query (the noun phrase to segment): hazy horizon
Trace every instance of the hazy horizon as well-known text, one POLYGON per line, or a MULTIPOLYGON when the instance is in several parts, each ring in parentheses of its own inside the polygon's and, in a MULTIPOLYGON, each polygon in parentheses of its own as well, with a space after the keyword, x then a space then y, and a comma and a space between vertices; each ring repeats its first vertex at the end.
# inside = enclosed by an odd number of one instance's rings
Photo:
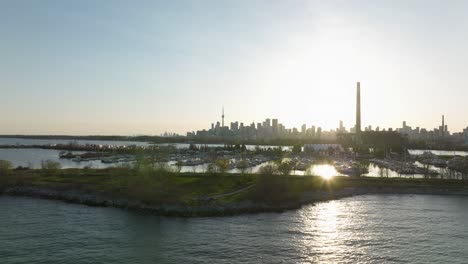
POLYGON ((299 127, 303 124, 320 126, 326 130, 337 128, 340 119, 348 129, 354 125, 356 81, 361 81, 362 125, 398 128, 404 120, 409 126, 431 129, 440 125, 443 113, 450 132, 457 132, 468 126, 468 88, 468 51, 468 19, 465 15, 468 5, 467 1, 249 1, 44 1, 0 1, 0 33, 3 37, 0 43, 0 82, 2 103, 0 107, 0 134, 112 135, 159 134, 166 131, 180 133, 207 128, 221 118, 221 107, 225 107, 225 122, 238 121, 248 124, 275 117, 288 127, 299 127))

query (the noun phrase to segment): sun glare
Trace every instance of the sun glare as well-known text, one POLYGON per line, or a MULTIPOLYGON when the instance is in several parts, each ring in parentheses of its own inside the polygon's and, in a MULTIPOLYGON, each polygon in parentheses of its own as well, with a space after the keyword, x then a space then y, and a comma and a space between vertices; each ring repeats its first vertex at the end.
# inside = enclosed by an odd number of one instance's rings
POLYGON ((336 170, 333 166, 325 164, 323 165, 316 165, 313 169, 313 174, 316 175, 320 176, 327 180, 338 174, 336 170))

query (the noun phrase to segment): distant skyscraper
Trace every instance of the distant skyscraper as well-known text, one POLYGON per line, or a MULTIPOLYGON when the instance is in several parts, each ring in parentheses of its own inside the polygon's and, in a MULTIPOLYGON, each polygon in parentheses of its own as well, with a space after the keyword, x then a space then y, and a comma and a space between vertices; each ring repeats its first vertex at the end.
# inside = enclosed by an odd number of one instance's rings
POLYGON ((359 135, 361 131, 361 111, 360 94, 360 82, 357 82, 357 89, 356 106, 356 125, 355 129, 356 135, 359 135))
POLYGON ((274 136, 278 135, 279 126, 278 125, 278 119, 272 119, 272 127, 273 135, 276 135, 274 136))
POLYGON ((222 127, 224 127, 224 116, 225 118, 224 111, 224 106, 222 109, 222 127))
POLYGON ((237 131, 238 129, 238 121, 234 122, 231 122, 230 127, 231 131, 237 131))

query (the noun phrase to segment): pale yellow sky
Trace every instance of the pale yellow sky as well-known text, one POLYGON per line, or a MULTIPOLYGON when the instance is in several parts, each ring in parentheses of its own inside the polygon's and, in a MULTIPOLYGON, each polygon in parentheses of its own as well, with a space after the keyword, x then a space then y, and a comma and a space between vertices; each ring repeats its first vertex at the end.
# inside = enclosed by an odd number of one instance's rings
POLYGON ((439 126, 441 115, 445 114, 450 131, 459 131, 468 125, 467 115, 468 81, 468 18, 463 10, 468 10, 468 1, 310 1, 294 0, 290 1, 189 1, 118 3, 109 5, 104 2, 84 1, 77 3, 45 1, 25 4, 12 1, 0 3, 0 34, 4 37, 0 44, 1 134, 158 134, 167 131, 182 133, 209 127, 212 122, 220 121, 221 106, 226 108, 226 123, 238 120, 245 123, 260 122, 266 118, 277 118, 289 127, 313 124, 328 129, 336 128, 340 119, 348 128, 354 125, 355 103, 355 82, 362 81, 362 125, 399 128, 404 120, 410 125, 431 128, 439 126))

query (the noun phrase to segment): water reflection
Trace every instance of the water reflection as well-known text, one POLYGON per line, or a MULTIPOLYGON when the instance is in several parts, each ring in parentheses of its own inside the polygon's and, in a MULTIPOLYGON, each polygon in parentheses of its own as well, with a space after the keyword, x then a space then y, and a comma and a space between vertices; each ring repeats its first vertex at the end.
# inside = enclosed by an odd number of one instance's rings
POLYGON ((368 225, 367 220, 369 215, 364 204, 356 198, 355 200, 345 203, 341 201, 332 201, 316 204, 303 210, 301 216, 305 227, 303 231, 309 235, 300 241, 299 245, 304 253, 303 258, 308 262, 318 263, 364 262, 369 261, 369 252, 366 247, 367 243, 373 239, 373 235, 366 231, 364 227, 368 225), (360 243, 360 247, 355 246, 360 243))
POLYGON ((337 259, 337 254, 339 254, 340 246, 338 242, 340 237, 338 222, 338 216, 342 214, 342 213, 336 201, 333 201, 325 203, 320 203, 311 208, 302 214, 305 228, 304 233, 307 233, 311 235, 301 241, 301 247, 304 247, 304 252, 312 252, 319 253, 312 257, 306 255, 307 261, 318 262, 332 262, 337 259), (317 245, 321 245, 318 248, 317 245))
POLYGON ((340 175, 333 165, 326 164, 322 164, 318 165, 313 165, 310 169, 311 174, 313 175, 320 176, 326 179, 329 179, 333 177, 333 176, 337 176, 340 175))
POLYGON ((132 213, 122 210, 68 204, 52 201, 4 196, 0 198, 0 221, 1 263, 82 263, 84 258, 91 263, 305 263, 465 263, 468 256, 466 245, 468 229, 466 222, 468 197, 462 196, 410 195, 367 195, 320 203, 281 213, 250 214, 230 217, 171 218, 132 213))

